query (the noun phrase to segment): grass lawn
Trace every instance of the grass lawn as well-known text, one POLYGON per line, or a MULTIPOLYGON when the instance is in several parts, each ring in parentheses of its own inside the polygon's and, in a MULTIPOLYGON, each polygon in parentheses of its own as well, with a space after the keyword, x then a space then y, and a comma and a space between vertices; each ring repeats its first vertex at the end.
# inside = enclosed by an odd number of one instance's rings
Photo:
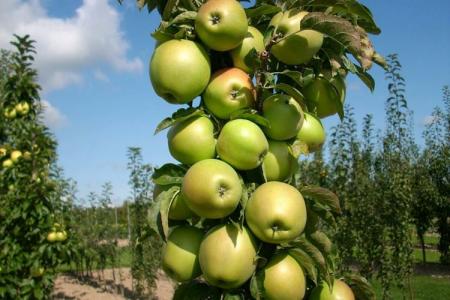
MULTIPOLYGON (((413 277, 412 282, 412 287, 415 300, 446 300, 450 299, 450 277, 441 278, 429 276, 418 275, 413 277)), ((392 299, 403 299, 403 294, 399 288, 393 288, 392 293, 392 299)), ((375 281, 371 283, 374 285, 377 295, 377 299, 381 299, 381 292, 382 290, 380 284, 375 281)), ((409 299, 407 294, 405 294, 407 300, 409 299)))
MULTIPOLYGON (((130 247, 121 247, 123 248, 119 248, 118 253, 117 261, 115 267, 131 267, 132 258, 131 249, 130 247)), ((76 269, 75 263, 70 265, 63 265, 58 268, 58 272, 62 273, 66 272, 75 271, 76 269)), ((107 269, 112 268, 112 264, 108 259, 105 269, 107 269)), ((94 263, 93 270, 97 269, 97 265, 95 264, 94 263)))
MULTIPOLYGON (((434 250, 426 250, 426 262, 429 263, 438 263, 440 262, 439 257, 440 259, 440 254, 438 251, 434 250)), ((417 263, 422 263, 422 250, 417 248, 413 250, 414 262, 417 263)))

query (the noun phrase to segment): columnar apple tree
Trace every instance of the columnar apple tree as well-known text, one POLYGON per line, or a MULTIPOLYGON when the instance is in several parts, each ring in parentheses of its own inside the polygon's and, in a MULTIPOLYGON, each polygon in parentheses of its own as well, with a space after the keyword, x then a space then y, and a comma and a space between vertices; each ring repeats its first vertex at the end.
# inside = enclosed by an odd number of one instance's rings
POLYGON ((365 279, 354 274, 337 274, 335 266, 336 252, 332 242, 320 229, 323 224, 333 225, 335 216, 340 213, 339 199, 331 191, 315 186, 295 187, 293 175, 297 170, 299 157, 319 150, 327 137, 320 119, 335 115, 342 117, 346 91, 345 79, 349 72, 356 75, 372 90, 375 82, 368 72, 374 62, 383 66, 385 61, 373 48, 368 34, 380 34, 369 9, 355 0, 300 0, 282 1, 260 0, 245 6, 234 0, 174 0, 164 1, 144 0, 137 3, 150 11, 157 8, 163 19, 153 35, 157 42, 150 63, 150 79, 154 90, 162 99, 175 106, 185 105, 159 124, 156 133, 168 128, 168 150, 180 164, 166 164, 155 171, 153 178, 156 188, 154 203, 149 212, 150 225, 166 242, 162 255, 162 267, 168 275, 180 283, 174 297, 180 299, 329 299, 332 294, 343 299, 373 299, 374 295, 365 279))

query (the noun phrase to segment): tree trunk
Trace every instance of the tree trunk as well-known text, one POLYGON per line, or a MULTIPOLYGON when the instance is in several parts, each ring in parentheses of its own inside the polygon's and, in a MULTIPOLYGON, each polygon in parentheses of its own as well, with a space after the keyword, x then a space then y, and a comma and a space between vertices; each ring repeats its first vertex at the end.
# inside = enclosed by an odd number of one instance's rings
POLYGON ((418 232, 419 239, 421 244, 422 252, 422 258, 424 265, 426 262, 426 253, 424 237, 424 233, 422 232, 418 232))

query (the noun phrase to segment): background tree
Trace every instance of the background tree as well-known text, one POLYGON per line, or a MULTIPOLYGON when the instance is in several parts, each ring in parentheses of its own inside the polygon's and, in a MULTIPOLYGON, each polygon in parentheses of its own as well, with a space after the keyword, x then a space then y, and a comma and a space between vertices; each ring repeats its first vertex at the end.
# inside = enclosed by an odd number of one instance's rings
POLYGON ((136 294, 141 296, 151 294, 154 287, 160 260, 160 252, 161 242, 159 239, 149 227, 147 220, 147 211, 152 201, 153 184, 151 179, 153 172, 153 166, 143 163, 141 152, 139 148, 131 148, 128 151, 128 168, 130 172, 130 178, 129 183, 131 188, 133 205, 131 207, 131 237, 130 244, 132 251, 132 262, 131 271, 133 278, 133 287, 136 294))
POLYGON ((431 120, 425 129, 424 134, 425 142, 426 146, 424 151, 424 155, 427 164, 428 174, 438 192, 435 214, 437 221, 437 226, 440 237, 438 248, 441 254, 441 262, 446 263, 450 263, 450 256, 449 252, 450 240, 450 227, 449 223, 450 209, 450 177, 449 172, 450 150, 450 91, 448 85, 443 88, 443 98, 445 107, 445 111, 438 107, 436 107, 431 115, 431 120))

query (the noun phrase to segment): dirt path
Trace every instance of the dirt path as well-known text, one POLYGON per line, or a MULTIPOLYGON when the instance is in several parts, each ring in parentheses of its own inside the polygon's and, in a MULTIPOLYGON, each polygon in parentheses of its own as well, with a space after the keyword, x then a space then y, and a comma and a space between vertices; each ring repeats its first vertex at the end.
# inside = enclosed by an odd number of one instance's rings
MULTIPOLYGON (((96 273, 93 278, 88 278, 81 281, 73 276, 67 275, 61 275, 56 279, 53 299, 58 299, 103 300, 114 300, 131 299, 135 298, 132 288, 131 274, 129 268, 123 268, 115 271, 116 281, 113 280, 113 274, 112 270, 105 270, 103 274, 96 273)), ((163 300, 171 300, 174 290, 173 283, 165 276, 163 272, 158 272, 158 277, 156 290, 152 299, 163 300)))

